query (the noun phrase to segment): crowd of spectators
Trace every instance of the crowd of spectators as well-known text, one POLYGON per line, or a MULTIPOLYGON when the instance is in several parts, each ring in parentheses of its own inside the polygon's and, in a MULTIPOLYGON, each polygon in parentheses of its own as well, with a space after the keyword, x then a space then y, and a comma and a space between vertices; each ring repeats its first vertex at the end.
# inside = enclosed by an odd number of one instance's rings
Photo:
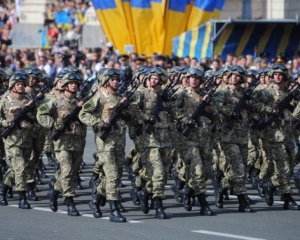
POLYGON ((0 1, 1 33, 0 63, 2 68, 10 68, 16 70, 33 64, 44 70, 49 77, 53 77, 58 72, 65 66, 70 65, 75 65, 81 68, 86 78, 92 76, 102 67, 115 68, 120 70, 130 68, 134 70, 141 66, 160 66, 168 70, 175 66, 191 66, 198 65, 202 66, 205 70, 212 69, 216 71, 225 65, 239 65, 246 69, 259 69, 269 67, 276 62, 280 62, 285 63, 290 72, 291 76, 295 75, 300 69, 300 51, 295 51, 294 55, 288 57, 283 54, 279 55, 276 59, 270 59, 268 53, 259 53, 254 49, 252 54, 244 56, 237 56, 233 54, 227 54, 226 59, 222 59, 218 54, 211 59, 207 58, 198 59, 194 57, 192 58, 188 56, 181 58, 174 56, 170 57, 157 54, 149 57, 132 53, 128 55, 120 54, 114 47, 112 43, 108 42, 105 47, 83 49, 79 50, 79 46, 78 42, 81 34, 82 26, 85 22, 85 13, 91 5, 91 1, 81 0, 57 0, 47 6, 45 25, 47 29, 48 47, 39 49, 13 49, 10 47, 11 41, 11 29, 14 23, 18 21, 18 15, 16 10, 14 1, 8 0, 6 1, 0 1), (56 16, 60 13, 60 17, 56 16))
POLYGON ((14 24, 14 23, 18 22, 19 15, 15 2, 12 0, 4 0, 0 1, 0 44, 8 46, 12 44, 12 28, 14 24))

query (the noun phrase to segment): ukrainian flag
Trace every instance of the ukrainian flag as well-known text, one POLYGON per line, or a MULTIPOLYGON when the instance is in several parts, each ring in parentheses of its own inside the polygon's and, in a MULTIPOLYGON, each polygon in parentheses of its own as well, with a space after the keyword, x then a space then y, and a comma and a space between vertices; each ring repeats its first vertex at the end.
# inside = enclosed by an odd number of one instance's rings
MULTIPOLYGON (((196 28, 214 16, 218 15, 226 0, 136 0, 92 0, 102 26, 108 40, 114 43, 117 49, 122 52, 125 44, 133 44, 136 52, 140 54, 151 55, 154 53, 171 54, 172 50, 172 42, 173 38, 188 30, 196 28)), ((192 31, 194 35, 197 36, 197 31, 192 31)), ((191 46, 192 50, 196 46, 191 46)))
POLYGON ((167 9, 165 17, 165 36, 164 49, 163 53, 166 54, 170 54, 172 51, 172 39, 180 34, 185 31, 186 31, 186 25, 187 25, 190 13, 191 5, 190 7, 191 1, 192 0, 180 0, 182 1, 174 0, 168 0, 167 3, 167 9))
POLYGON ((191 12, 189 19, 188 25, 187 26, 187 30, 193 29, 193 28, 197 27, 207 21, 212 17, 218 2, 219 1, 205 0, 195 0, 191 12))
POLYGON ((189 56, 191 57, 195 57, 199 60, 202 58, 206 57, 210 57, 210 59, 213 55, 212 29, 212 24, 211 22, 207 22, 199 27, 195 28, 180 35, 173 40, 173 52, 176 56, 181 57, 189 56))
POLYGON ((131 41, 129 29, 127 23, 126 16, 123 9, 123 4, 122 0, 93 0, 93 4, 97 14, 99 20, 102 26, 108 40, 114 43, 115 48, 119 50, 120 52, 124 52, 124 45, 133 44, 132 39, 131 41))

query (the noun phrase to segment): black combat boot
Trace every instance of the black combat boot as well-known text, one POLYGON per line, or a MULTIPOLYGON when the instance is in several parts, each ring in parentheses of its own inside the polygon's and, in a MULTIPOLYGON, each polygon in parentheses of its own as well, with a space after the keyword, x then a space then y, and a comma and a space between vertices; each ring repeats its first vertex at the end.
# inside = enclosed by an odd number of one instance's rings
POLYGON ((55 212, 58 210, 58 204, 57 199, 58 201, 59 192, 54 189, 51 189, 50 191, 49 189, 48 196, 50 200, 49 206, 52 211, 55 212))
POLYGON ((256 189, 257 187, 258 182, 259 180, 259 176, 260 170, 255 168, 254 168, 252 173, 252 177, 251 182, 253 188, 256 189))
POLYGON ((186 211, 191 211, 192 209, 192 205, 191 198, 193 191, 187 184, 182 191, 181 189, 181 193, 182 203, 186 211))
POLYGON ((85 168, 86 164, 83 159, 82 159, 80 163, 80 168, 83 169, 85 168))
POLYGON ((100 196, 100 206, 103 207, 105 206, 107 200, 105 196, 101 195, 100 196))
POLYGON ((152 197, 151 195, 149 207, 150 210, 154 210, 155 208, 155 202, 153 198, 152 197))
POLYGON ((228 191, 226 188, 223 192, 223 196, 224 200, 229 200, 229 196, 228 191))
POLYGON ((150 196, 149 192, 145 189, 141 189, 143 190, 138 191, 138 193, 137 193, 140 203, 141 208, 143 213, 146 214, 149 212, 149 208, 148 201, 150 196))
POLYGON ((264 189, 263 185, 264 187, 264 182, 263 181, 259 179, 257 184, 257 188, 258 194, 261 198, 265 198, 265 193, 264 189))
POLYGON ((47 156, 48 164, 49 166, 54 167, 54 160, 52 156, 52 153, 50 152, 45 152, 46 158, 47 156))
POLYGON ((29 203, 27 201, 26 195, 26 191, 20 191, 19 194, 19 206, 17 206, 21 209, 31 209, 31 207, 29 203))
POLYGON ((76 208, 73 200, 73 197, 66 197, 65 200, 65 202, 68 208, 68 215, 71 216, 80 216, 80 214, 76 208))
POLYGON ((183 181, 175 175, 174 177, 175 179, 175 184, 171 186, 171 189, 174 193, 175 200, 179 203, 182 203, 181 192, 182 189, 184 188, 185 182, 183 181))
POLYGON ((254 211, 249 205, 247 202, 247 200, 245 194, 239 194, 241 195, 237 195, 239 203, 239 212, 243 212, 250 213, 254 212, 254 211))
POLYGON ((282 194, 284 202, 283 209, 286 210, 299 210, 299 206, 297 204, 294 200, 292 196, 291 197, 290 193, 285 193, 287 194, 282 194))
POLYGON ((272 183, 271 181, 267 181, 267 182, 263 184, 263 187, 265 195, 265 202, 266 202, 268 206, 272 206, 274 202, 274 197, 273 199, 274 192, 276 188, 272 183))
POLYGON ((93 153, 93 156, 95 163, 97 162, 99 158, 98 159, 98 154, 97 153, 93 153))
POLYGON ((48 185, 50 189, 54 189, 54 185, 56 181, 55 176, 56 175, 53 175, 50 180, 48 184, 48 185))
POLYGON ((13 198, 13 189, 9 187, 7 193, 7 197, 9 198, 13 198))
POLYGON ((27 189, 27 198, 32 201, 38 201, 38 198, 35 193, 34 188, 34 184, 32 183, 28 183, 27 186, 28 184, 27 189))
POLYGON ((216 191, 215 189, 215 206, 218 208, 223 208, 223 203, 224 203, 223 199, 224 191, 228 188, 224 188, 220 186, 216 191))
POLYGON ((41 179, 40 173, 38 168, 36 168, 35 181, 35 182, 37 185, 41 185, 44 184, 42 180, 41 179))
POLYGON ((297 173, 294 174, 294 179, 295 185, 298 191, 298 196, 300 196, 300 168, 297 172, 297 173))
POLYGON ((116 201, 118 202, 118 207, 121 212, 128 212, 122 204, 121 200, 116 201))
POLYGON ((126 222, 126 218, 121 215, 118 205, 118 202, 116 201, 109 201, 111 211, 110 220, 112 222, 126 222))
POLYGON ((77 176, 75 182, 75 188, 79 190, 82 190, 83 188, 83 186, 81 184, 81 179, 79 175, 79 173, 77 173, 77 176))
POLYGON ((214 213, 210 208, 208 203, 206 199, 206 197, 204 193, 199 193, 201 194, 197 194, 196 196, 199 202, 200 206, 200 215, 211 216, 215 215, 214 214, 214 213))
POLYGON ((96 218, 98 218, 102 217, 102 213, 99 206, 100 205, 100 201, 101 195, 98 193, 97 193, 93 195, 93 199, 89 202, 89 206, 93 212, 93 216, 96 218))
POLYGON ((41 178, 48 178, 47 174, 44 172, 45 167, 43 161, 41 161, 39 167, 38 166, 39 170, 39 173, 41 178))
POLYGON ((253 176, 253 172, 255 168, 253 166, 249 165, 246 166, 247 172, 247 180, 249 184, 252 180, 253 176))
POLYGON ((251 198, 246 194, 245 193, 245 197, 248 204, 251 205, 253 202, 251 198))
POLYGON ((155 217, 158 219, 167 219, 167 216, 165 212, 164 211, 162 200, 162 198, 154 198, 154 207, 156 211, 156 213, 155 217))
POLYGON ((93 188, 93 185, 95 185, 97 189, 98 184, 99 174, 95 172, 94 171, 89 182, 89 186, 93 188))
POLYGON ((10 187, 6 186, 3 182, 0 187, 0 205, 4 206, 7 205, 8 205, 7 198, 6 199, 7 192, 9 188, 10 187))
POLYGON ((140 203, 139 199, 137 195, 137 192, 133 187, 130 191, 130 195, 132 199, 133 203, 135 206, 139 206, 140 204, 140 203))
POLYGON ((2 166, 1 164, 0 166, 0 184, 2 184, 3 180, 3 174, 1 170, 2 166))

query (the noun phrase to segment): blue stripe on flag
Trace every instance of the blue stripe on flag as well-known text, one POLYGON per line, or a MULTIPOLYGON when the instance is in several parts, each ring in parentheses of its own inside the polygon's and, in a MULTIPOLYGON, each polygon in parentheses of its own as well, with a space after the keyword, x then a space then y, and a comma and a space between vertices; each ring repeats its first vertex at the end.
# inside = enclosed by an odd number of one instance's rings
POLYGON ((177 56, 180 54, 178 53, 179 47, 179 43, 180 37, 178 37, 174 39, 173 42, 173 53, 176 57, 177 56))
POLYGON ((185 33, 185 36, 183 50, 183 57, 188 56, 189 56, 190 52, 190 45, 192 37, 192 31, 189 31, 185 33))
POLYGON ((206 27, 204 26, 200 26, 198 29, 198 37, 195 48, 194 57, 195 57, 199 60, 201 60, 201 54, 203 45, 206 32, 206 27))
POLYGON ((186 5, 190 4, 188 0, 179 0, 181 1, 175 0, 171 0, 169 1, 169 5, 168 9, 170 10, 184 13, 186 8, 186 5))
POLYGON ((131 0, 131 7, 139 8, 143 8, 143 9, 147 8, 151 8, 151 5, 150 0, 131 0))
POLYGON ((113 9, 117 7, 115 1, 116 0, 101 0, 99 1, 100 7, 102 10, 110 9, 113 9))
POLYGON ((207 0, 195 0, 194 5, 196 7, 205 11, 209 12, 213 12, 215 8, 217 3, 215 2, 217 1, 207 0))
POLYGON ((238 48, 239 42, 240 41, 245 29, 244 25, 235 25, 232 32, 229 37, 222 52, 222 57, 226 56, 229 52, 230 53, 234 54, 238 48))
POLYGON ((222 10, 225 4, 226 0, 217 0, 216 7, 215 8, 219 10, 222 10))

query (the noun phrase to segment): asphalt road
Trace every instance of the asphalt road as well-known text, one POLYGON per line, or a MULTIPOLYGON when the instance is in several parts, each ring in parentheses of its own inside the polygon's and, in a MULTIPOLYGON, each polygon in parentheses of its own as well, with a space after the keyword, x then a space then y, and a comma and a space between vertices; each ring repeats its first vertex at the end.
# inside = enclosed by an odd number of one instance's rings
MULTIPOLYGON (((300 211, 283 211, 280 197, 276 195, 274 206, 268 207, 264 202, 248 184, 248 193, 254 202, 252 206, 256 212, 248 214, 237 212, 238 203, 235 196, 230 196, 230 200, 226 201, 223 209, 217 209, 213 203, 214 199, 212 184, 208 182, 207 192, 208 200, 217 216, 208 217, 199 215, 199 207, 195 206, 191 212, 185 211, 182 206, 175 201, 170 186, 174 180, 169 180, 166 188, 164 205, 168 216, 168 220, 159 220, 154 218, 154 209, 146 215, 142 213, 139 207, 132 204, 129 193, 130 185, 125 172, 123 179, 126 187, 122 188, 122 195, 125 201, 123 204, 129 212, 124 213, 128 223, 113 223, 109 221, 109 204, 102 208, 103 218, 97 219, 93 218, 92 212, 87 205, 91 198, 88 182, 92 172, 93 159, 92 154, 95 150, 93 134, 89 130, 87 138, 87 144, 84 159, 87 164, 81 175, 83 182, 84 189, 76 191, 77 195, 75 201, 78 209, 82 215, 78 217, 69 217, 66 213, 66 208, 61 197, 59 201, 59 212, 53 213, 48 207, 48 200, 46 196, 49 178, 43 179, 46 184, 39 186, 40 190, 37 194, 39 198, 39 202, 30 202, 33 210, 22 210, 17 207, 18 201, 16 192, 13 199, 8 199, 10 206, 0 206, 0 240, 12 240, 16 239, 27 240, 69 239, 73 240, 88 239, 130 240, 137 239, 205 239, 209 240, 230 239, 236 239, 257 240, 261 239, 276 240, 287 240, 300 239, 300 211)), ((293 187, 294 192, 293 196, 300 204, 297 192, 293 187)), ((46 171, 49 175, 53 174, 53 168, 48 167, 46 171)), ((130 149, 130 140, 125 148, 130 149)))

